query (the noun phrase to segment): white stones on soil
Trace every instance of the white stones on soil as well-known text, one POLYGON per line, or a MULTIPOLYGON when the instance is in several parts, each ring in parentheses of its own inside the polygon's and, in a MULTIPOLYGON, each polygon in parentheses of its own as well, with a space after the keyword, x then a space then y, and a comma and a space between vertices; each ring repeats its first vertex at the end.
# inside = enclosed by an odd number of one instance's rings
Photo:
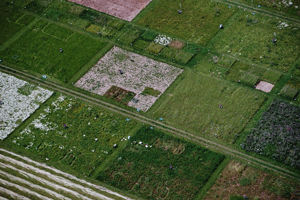
POLYGON ((0 72, 0 100, 5 103, 0 107, 0 139, 3 140, 17 127, 19 123, 24 121, 26 119, 44 102, 53 94, 53 92, 40 87, 36 87, 28 96, 20 94, 17 90, 26 84, 28 84, 27 82, 19 79, 10 75, 0 72))

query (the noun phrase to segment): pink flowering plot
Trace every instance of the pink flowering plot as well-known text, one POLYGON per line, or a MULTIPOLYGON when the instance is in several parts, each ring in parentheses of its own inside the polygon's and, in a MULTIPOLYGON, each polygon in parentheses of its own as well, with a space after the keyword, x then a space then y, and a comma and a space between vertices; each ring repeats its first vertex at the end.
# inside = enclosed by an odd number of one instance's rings
POLYGON ((260 81, 258 85, 257 84, 256 89, 263 91, 267 93, 269 93, 272 89, 274 86, 274 85, 264 81, 260 81))
POLYGON ((136 102, 130 101, 128 105, 143 111, 147 111, 172 83, 183 70, 167 64, 159 62, 141 55, 135 53, 129 52, 117 47, 115 47, 107 53, 104 57, 100 59, 96 65, 80 79, 75 84, 75 86, 103 96, 113 85, 135 93, 136 94, 134 98, 139 100, 136 102), (142 93, 146 87, 152 88, 161 92, 160 94, 155 97, 150 95, 142 94, 142 93))
POLYGON ((78 4, 86 6, 91 8, 108 14, 125 20, 130 21, 152 0, 70 0, 68 1, 74 2, 78 4))

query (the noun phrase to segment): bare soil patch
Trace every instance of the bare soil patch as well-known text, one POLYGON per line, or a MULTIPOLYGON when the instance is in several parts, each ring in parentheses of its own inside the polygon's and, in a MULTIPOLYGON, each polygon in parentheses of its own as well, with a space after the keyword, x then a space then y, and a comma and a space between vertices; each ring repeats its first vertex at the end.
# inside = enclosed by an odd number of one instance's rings
POLYGON ((181 41, 177 40, 172 40, 169 45, 171 48, 176 49, 182 49, 185 45, 185 43, 181 41))
POLYGON ((121 88, 116 86, 112 86, 105 94, 104 96, 110 98, 112 98, 121 103, 124 103, 126 106, 128 103, 136 94, 127 90, 121 88))
POLYGON ((289 183, 280 178, 250 167, 233 160, 226 166, 221 176, 207 194, 205 200, 217 199, 228 200, 230 199, 230 196, 242 196, 246 195, 249 199, 272 200, 288 200, 286 199, 295 200, 300 198, 297 196, 296 191, 300 189, 300 186, 289 183), (283 193, 280 188, 287 188, 289 187, 293 187, 297 190, 291 192, 289 198, 285 198, 277 194, 283 193), (271 192, 270 190, 276 191, 276 193, 271 192))
POLYGON ((258 85, 257 84, 256 89, 263 91, 267 93, 269 93, 272 89, 274 86, 274 85, 264 81, 260 81, 258 85))
POLYGON ((125 20, 130 21, 152 0, 68 0, 70 1, 97 10, 108 14, 125 20))

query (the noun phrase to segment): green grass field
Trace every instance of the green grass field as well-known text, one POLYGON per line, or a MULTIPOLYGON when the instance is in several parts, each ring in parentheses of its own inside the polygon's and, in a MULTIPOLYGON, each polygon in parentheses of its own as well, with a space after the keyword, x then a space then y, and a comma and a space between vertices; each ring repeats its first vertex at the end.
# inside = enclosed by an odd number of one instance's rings
POLYGON ((127 137, 128 132, 137 124, 132 120, 127 121, 126 117, 120 116, 94 106, 87 105, 80 101, 64 96, 60 96, 49 106, 46 107, 43 112, 24 129, 20 132, 10 135, 5 142, 9 143, 19 148, 23 151, 28 151, 35 155, 39 156, 44 159, 59 162, 72 168, 82 174, 89 175, 108 157, 115 151, 113 147, 114 144, 120 144, 123 137, 127 137))
POLYGON ((26 25, 32 21, 33 21, 34 17, 29 19, 27 16, 28 16, 9 7, 3 6, 5 5, 0 4, 0 30, 0 46, 10 39, 12 37, 25 26, 22 25, 26 25))
POLYGON ((274 69, 285 72, 290 68, 299 56, 300 48, 300 43, 299 36, 300 38, 299 26, 285 21, 256 13, 240 10, 226 23, 224 30, 218 32, 218 33, 209 44, 208 47, 219 51, 229 53, 242 59, 247 59, 259 64, 263 64, 274 69), (272 40, 276 36, 277 43, 273 43, 272 40))
POLYGON ((228 6, 214 2, 208 1, 186 0, 187 1, 174 0, 165 0, 163 1, 157 1, 155 6, 144 16, 138 21, 138 24, 172 35, 176 37, 180 38, 199 44, 204 45, 208 43, 211 39, 219 30, 219 25, 225 23, 235 12, 237 8, 229 8, 228 6), (182 14, 178 14, 177 10, 182 10, 182 14))
POLYGON ((190 70, 186 72, 185 77, 179 82, 177 87, 166 96, 163 102, 156 104, 152 110, 155 116, 163 118, 166 123, 175 126, 179 126, 197 131, 199 135, 210 137, 217 138, 226 142, 234 142, 237 137, 242 130, 259 108, 266 98, 266 96, 259 92, 222 80, 218 79, 190 70), (220 103, 223 108, 218 107, 220 103))
POLYGON ((158 130, 144 126, 132 137, 126 147, 118 156, 118 158, 114 159, 98 176, 98 180, 108 183, 123 190, 127 190, 135 194, 148 199, 192 199, 206 182, 212 173, 223 160, 224 156, 196 146, 163 133, 158 130))
POLYGON ((33 28, 29 30, 21 37, 6 49, 0 52, 1 58, 9 63, 16 64, 24 69, 33 71, 41 74, 45 74, 61 81, 67 82, 78 70, 82 67, 99 51, 106 45, 106 43, 71 31, 65 28, 40 20, 33 28), (63 48, 63 53, 60 53, 60 48, 63 48))

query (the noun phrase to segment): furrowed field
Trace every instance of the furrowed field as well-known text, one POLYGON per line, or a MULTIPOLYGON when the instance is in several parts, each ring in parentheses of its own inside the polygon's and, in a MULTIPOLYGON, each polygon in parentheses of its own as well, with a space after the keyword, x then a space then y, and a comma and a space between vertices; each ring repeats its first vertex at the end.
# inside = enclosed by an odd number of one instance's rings
POLYGON ((66 82, 80 69, 99 51, 106 45, 106 43, 78 33, 76 33, 70 30, 42 20, 39 20, 36 24, 21 37, 7 48, 0 52, 1 58, 7 62, 12 63, 19 66, 23 69, 30 70, 38 73, 47 75, 59 80, 66 82), (62 47, 63 53, 59 52, 62 47))
POLYGON ((28 151, 45 159, 45 161, 51 160, 59 162, 72 168, 77 171, 86 175, 90 175, 99 164, 112 153, 114 144, 119 144, 121 140, 126 140, 130 130, 135 126, 136 122, 101 109, 97 107, 90 106, 78 101, 65 96, 60 96, 49 106, 21 132, 13 134, 8 138, 6 142, 10 143, 24 150, 28 151))
POLYGON ((130 191, 142 197, 150 199, 192 199, 206 182, 212 173, 223 160, 224 156, 175 138, 150 127, 143 127, 132 137, 124 150, 98 176, 98 180, 105 182, 122 189, 130 191))
POLYGON ((217 138, 226 142, 233 143, 241 131, 260 107, 267 97, 261 93, 242 87, 226 81, 214 78, 189 70, 184 78, 179 82, 177 87, 170 92, 161 104, 156 104, 152 111, 154 112, 154 116, 163 118, 166 123, 169 124, 195 130, 199 135, 217 138), (219 107, 221 104, 222 108, 219 107))

